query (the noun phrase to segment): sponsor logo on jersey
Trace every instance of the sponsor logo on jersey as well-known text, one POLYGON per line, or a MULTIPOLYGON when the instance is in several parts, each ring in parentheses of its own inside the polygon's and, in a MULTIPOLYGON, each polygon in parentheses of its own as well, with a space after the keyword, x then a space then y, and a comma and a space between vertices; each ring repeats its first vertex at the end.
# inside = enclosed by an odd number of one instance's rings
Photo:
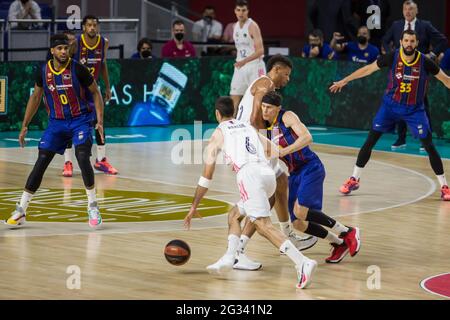
POLYGON ((401 78, 402 80, 403 75, 401 73, 397 73, 396 76, 396 78, 400 80, 401 78))

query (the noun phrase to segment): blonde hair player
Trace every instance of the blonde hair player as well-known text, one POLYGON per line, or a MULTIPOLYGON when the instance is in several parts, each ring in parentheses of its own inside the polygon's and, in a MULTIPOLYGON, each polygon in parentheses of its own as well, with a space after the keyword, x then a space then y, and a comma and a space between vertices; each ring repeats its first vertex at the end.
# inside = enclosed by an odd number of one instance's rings
MULTIPOLYGON (((278 157, 277 146, 260 134, 250 125, 233 118, 234 107, 230 97, 220 97, 216 102, 216 118, 219 124, 213 134, 207 147, 207 158, 202 175, 199 180, 191 208, 184 220, 185 227, 190 228, 192 218, 196 216, 200 217, 197 208, 201 200, 207 192, 214 174, 216 161, 220 150, 223 154, 225 159, 236 174, 236 179, 242 200, 244 213, 255 227, 259 234, 267 239, 294 262, 297 271, 298 279, 297 288, 303 289, 310 285, 313 274, 317 266, 317 262, 304 256, 286 236, 271 223, 270 216, 271 216, 269 199, 274 195, 276 184, 275 173, 269 164, 268 157, 278 157)), ((229 226, 228 247, 225 255, 215 263, 207 267, 208 272, 220 274, 232 270, 238 250, 241 228, 239 220, 239 213, 232 211, 229 215, 229 226)))

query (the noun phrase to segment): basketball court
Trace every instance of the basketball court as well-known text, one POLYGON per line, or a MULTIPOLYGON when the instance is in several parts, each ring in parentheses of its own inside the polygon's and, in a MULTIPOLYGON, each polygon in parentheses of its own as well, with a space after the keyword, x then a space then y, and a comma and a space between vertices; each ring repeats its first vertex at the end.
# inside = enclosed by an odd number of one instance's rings
MULTIPOLYGON (((225 165, 218 166, 212 186, 200 208, 203 219, 194 219, 191 231, 184 230, 182 221, 189 208, 202 167, 202 138, 208 138, 214 125, 206 125, 200 137, 185 138, 194 132, 192 126, 171 126, 163 128, 108 129, 108 155, 120 172, 116 177, 96 173, 97 194, 104 223, 101 230, 91 230, 87 223, 86 198, 80 172, 75 164, 74 178, 63 178, 61 174, 64 158, 56 156, 46 173, 40 190, 31 203, 27 213, 27 223, 22 229, 10 230, 3 226, 0 230, 0 299, 309 299, 445 299, 450 296, 447 289, 450 249, 450 203, 441 201, 439 190, 426 156, 419 154, 417 142, 411 141, 402 153, 388 151, 394 135, 386 135, 380 142, 361 179, 361 188, 350 196, 339 195, 338 188, 351 172, 358 149, 367 132, 344 129, 310 128, 315 142, 313 148, 321 158, 327 171, 325 183, 324 212, 339 219, 343 223, 361 227, 362 248, 356 257, 347 256, 340 264, 326 264, 324 260, 329 255, 330 247, 324 240, 303 253, 310 258, 317 260, 319 265, 311 287, 305 290, 295 290, 296 272, 290 260, 259 235, 255 235, 247 249, 248 256, 263 263, 260 271, 233 271, 225 276, 211 276, 204 268, 221 257, 227 246, 227 211, 239 198, 234 175, 225 165), (163 247, 172 239, 182 239, 190 245, 192 255, 187 264, 178 267, 170 265, 164 258, 163 247), (70 289, 69 281, 74 270, 79 270, 81 289, 70 289), (186 133, 182 142, 178 141, 177 128, 186 133)), ((17 133, 5 132, 0 137, 0 219, 6 219, 13 210, 37 155, 36 140, 40 132, 30 132, 29 148, 16 148, 17 133)), ((450 146, 442 140, 436 144, 443 158, 445 169, 449 170, 450 146)))

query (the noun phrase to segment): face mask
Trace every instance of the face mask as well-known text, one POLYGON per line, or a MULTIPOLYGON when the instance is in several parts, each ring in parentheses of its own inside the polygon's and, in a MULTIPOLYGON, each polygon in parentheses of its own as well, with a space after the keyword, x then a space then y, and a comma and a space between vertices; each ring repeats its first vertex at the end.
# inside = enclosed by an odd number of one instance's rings
POLYGON ((184 37, 184 33, 175 33, 175 38, 179 41, 181 41, 184 37))
POLYGON ((368 39, 364 36, 358 36, 357 39, 358 43, 363 45, 367 43, 368 41, 368 39))
POLYGON ((414 48, 413 50, 409 51, 403 47, 402 48, 404 53, 408 56, 410 56, 414 54, 415 50, 414 48))
POLYGON ((144 50, 141 52, 141 56, 144 58, 148 58, 151 57, 151 51, 149 50, 144 50))
POLYGON ((211 16, 204 16, 203 18, 207 24, 211 24, 213 19, 211 16))
POLYGON ((29 0, 21 0, 22 4, 26 4, 28 1, 29 0))

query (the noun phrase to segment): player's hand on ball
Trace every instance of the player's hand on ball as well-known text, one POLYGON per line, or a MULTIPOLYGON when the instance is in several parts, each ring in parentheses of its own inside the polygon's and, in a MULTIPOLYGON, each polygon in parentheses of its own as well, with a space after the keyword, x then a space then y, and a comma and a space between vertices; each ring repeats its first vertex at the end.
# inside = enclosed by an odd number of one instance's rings
POLYGON ((97 123, 95 129, 98 130, 99 133, 101 138, 101 142, 104 143, 105 139, 104 138, 104 133, 103 124, 99 123, 97 123))
POLYGON ((27 127, 22 127, 22 128, 19 135, 19 143, 22 148, 24 147, 26 143, 25 140, 26 135, 28 130, 27 127))
POLYGON ((344 80, 340 80, 342 81, 334 82, 333 84, 329 89, 332 93, 341 92, 342 88, 347 84, 347 81, 344 80))
POLYGON ((188 229, 189 230, 191 225, 191 221, 193 217, 195 217, 202 218, 202 217, 195 208, 191 208, 189 212, 186 216, 184 220, 184 227, 188 229))

